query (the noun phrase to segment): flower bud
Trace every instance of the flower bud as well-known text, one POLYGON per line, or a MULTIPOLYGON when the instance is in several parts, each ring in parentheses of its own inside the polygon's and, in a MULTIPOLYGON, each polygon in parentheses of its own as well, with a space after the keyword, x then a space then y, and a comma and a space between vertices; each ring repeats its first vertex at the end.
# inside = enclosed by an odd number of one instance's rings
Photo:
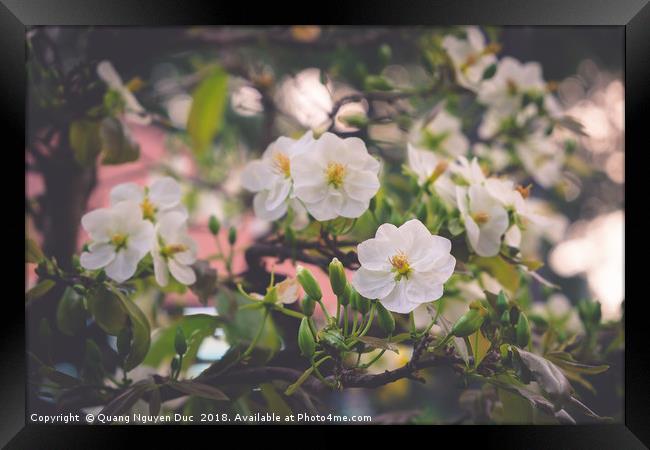
POLYGON ((306 296, 302 299, 302 310, 305 315, 309 317, 313 315, 315 308, 316 303, 315 300, 308 295, 304 295, 306 296))
POLYGON ((178 356, 174 356, 174 357, 171 362, 171 365, 172 373, 178 371, 180 367, 180 361, 178 356))
POLYGON ((228 235, 228 241, 230 245, 234 245, 237 239, 237 231, 235 227, 230 227, 228 235))
POLYGON ((362 296, 357 292, 353 290, 353 295, 351 298, 351 302, 353 310, 355 310, 365 315, 369 311, 370 307, 370 300, 362 296))
MULTIPOLYGON (((345 306, 351 303, 354 296, 354 290, 348 282, 345 287, 344 291, 340 298, 340 300, 341 304, 345 306)), ((352 306, 352 307, 354 311, 354 307, 352 306)))
POLYGON ((486 312, 484 309, 478 309, 471 308, 468 312, 461 316, 453 326, 451 332, 452 335, 458 337, 465 337, 473 334, 480 328, 484 321, 484 316, 486 312))
POLYGON ((392 334, 395 329, 395 321, 394 317, 391 312, 386 309, 380 302, 377 302, 376 305, 377 318, 380 328, 388 334, 392 334))
POLYGON ((221 225, 218 219, 215 215, 211 215, 209 218, 208 226, 211 233, 215 236, 219 233, 221 225))
POLYGON ((498 295, 497 298, 496 306, 498 313, 502 313, 507 309, 508 305, 508 301, 506 296, 503 290, 501 290, 498 295))
POLYGON ((516 328, 516 337, 517 345, 523 348, 527 346, 530 340, 531 334, 529 322, 526 316, 523 312, 520 312, 518 322, 516 328))
POLYGON ((320 301, 322 297, 322 293, 320 287, 310 271, 302 266, 299 265, 297 268, 297 278, 305 293, 311 297, 316 301, 320 301))
POLYGON ((389 81, 385 78, 381 76, 373 75, 367 75, 364 81, 364 86, 365 90, 370 91, 387 91, 393 89, 393 87, 389 81))
POLYGON ((116 342, 118 356, 123 359, 127 357, 130 352, 131 348, 132 334, 131 326, 127 326, 118 334, 116 342))
POLYGON ((302 354, 304 356, 311 359, 314 354, 315 350, 315 343, 314 338, 310 329, 307 317, 304 317, 301 321, 299 328, 298 335, 298 344, 302 354))
POLYGON ((345 342, 343 337, 338 329, 326 329, 319 332, 319 342, 326 346, 334 349, 339 351, 346 349, 345 342))
POLYGON ((279 299, 277 290, 276 285, 272 287, 267 289, 267 290, 266 294, 263 299, 264 302, 269 304, 273 304, 277 303, 279 299))
POLYGON ((175 349, 177 354, 182 355, 186 353, 187 349, 187 344, 185 336, 181 327, 179 325, 176 329, 176 332, 174 342, 175 349))
POLYGON ((345 273, 344 268, 342 264, 337 258, 333 258, 329 265, 329 278, 332 289, 334 293, 338 296, 342 296, 345 290, 347 283, 347 279, 345 273))

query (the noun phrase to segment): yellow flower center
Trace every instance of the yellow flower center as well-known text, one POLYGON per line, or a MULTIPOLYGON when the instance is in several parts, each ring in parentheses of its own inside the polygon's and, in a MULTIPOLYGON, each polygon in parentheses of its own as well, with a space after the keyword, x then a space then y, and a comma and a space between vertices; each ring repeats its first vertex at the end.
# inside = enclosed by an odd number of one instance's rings
POLYGON ((433 171, 427 180, 431 183, 435 182, 447 169, 449 165, 447 161, 440 161, 435 167, 433 171))
POLYGON ((488 214, 484 212, 478 212, 474 214, 473 214, 472 218, 478 225, 482 225, 488 222, 490 218, 488 214))
POLYGON ((116 247, 116 251, 117 251, 126 246, 127 239, 127 235, 121 234, 122 233, 117 233, 112 236, 111 237, 111 243, 116 247))
POLYGON ((144 219, 153 221, 155 217, 155 213, 157 212, 157 208, 152 204, 148 198, 149 197, 145 197, 141 204, 140 204, 144 219))
POLYGON ((161 255, 167 258, 173 256, 174 254, 183 252, 187 250, 186 246, 182 244, 171 244, 163 247, 160 251, 161 255))
POLYGON ((393 267, 393 271, 397 273, 396 278, 400 280, 402 276, 408 278, 408 276, 412 270, 407 257, 404 253, 400 252, 388 259, 393 267))
POLYGON ((529 185, 525 187, 519 185, 514 189, 518 192, 519 192, 524 199, 528 198, 530 195, 530 191, 532 187, 532 185, 529 185))
POLYGON ((287 178, 289 178, 291 174, 290 169, 290 161, 289 157, 285 154, 280 152, 278 152, 273 155, 273 163, 276 169, 282 173, 287 178))
POLYGON ((346 172, 345 166, 340 163, 329 163, 326 170, 326 177, 327 183, 333 186, 338 189, 342 186, 343 182, 346 172))
POLYGON ((507 79, 506 83, 507 87, 508 94, 512 96, 516 95, 518 90, 517 85, 515 81, 511 79, 507 79))

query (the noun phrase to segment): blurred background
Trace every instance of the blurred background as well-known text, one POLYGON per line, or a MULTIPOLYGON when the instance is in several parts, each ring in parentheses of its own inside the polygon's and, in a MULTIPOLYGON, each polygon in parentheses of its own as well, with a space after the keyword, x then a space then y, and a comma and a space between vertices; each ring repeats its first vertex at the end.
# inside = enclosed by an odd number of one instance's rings
MULTIPOLYGON (((308 129, 333 131, 348 136, 364 134, 381 144, 383 157, 401 159, 408 133, 390 125, 376 124, 361 131, 345 117, 387 113, 394 107, 415 116, 433 105, 370 105, 364 98, 338 106, 337 100, 358 92, 367 73, 379 74, 402 88, 417 86, 429 77, 426 60, 422 57, 423 36, 444 30, 421 28, 318 27, 313 26, 260 28, 234 27, 167 28, 109 27, 38 27, 27 31, 30 39, 26 222, 28 233, 65 268, 87 239, 79 225, 83 213, 107 205, 111 187, 129 181, 144 185, 163 175, 175 176, 183 186, 185 203, 190 211, 191 233, 199 245, 199 258, 209 258, 218 248, 206 225, 210 215, 216 215, 222 223, 221 245, 227 246, 227 229, 233 225, 239 232, 232 265, 235 272, 248 269, 243 249, 271 230, 271 225, 254 217, 250 209, 250 195, 242 191, 238 177, 246 162, 262 153, 269 143, 280 135, 297 136, 308 129), (144 113, 124 120, 123 148, 133 143, 140 149, 136 160, 125 159, 118 165, 83 165, 69 149, 67 126, 96 103, 101 103, 106 84, 97 78, 95 66, 103 60, 110 61, 124 84, 133 92, 144 113), (228 72, 228 100, 218 136, 201 155, 194 152, 186 130, 196 84, 215 62, 228 72), (62 88, 47 71, 54 66, 64 79, 62 88)), ((563 173, 563 184, 553 191, 535 190, 533 195, 540 203, 553 205, 553 225, 542 231, 544 240, 522 244, 522 252, 541 257, 546 264, 539 272, 562 290, 539 308, 561 314, 582 298, 597 298, 602 304, 603 321, 619 321, 623 315, 624 139, 623 30, 615 27, 506 27, 484 29, 502 45, 499 55, 541 63, 545 80, 556 85, 555 93, 564 111, 583 125, 585 133, 576 139, 576 148, 563 173)), ((350 389, 326 399, 338 413, 372 415, 393 423, 412 421, 447 423, 463 420, 463 404, 474 401, 471 390, 458 402, 448 374, 431 372, 426 386, 405 379, 372 391, 350 389)), ((194 291, 162 293, 146 292, 137 300, 150 315, 155 309, 154 328, 162 328, 180 314, 216 313, 213 304, 203 305, 194 291)), ((612 369, 593 383, 600 395, 582 392, 595 411, 621 419, 622 415, 622 352, 612 356, 612 369)), ((224 355, 230 346, 221 329, 205 339, 188 375, 196 374, 224 355)), ((74 372, 79 342, 55 332, 52 357, 62 371, 74 372)), ((38 338, 40 318, 55 316, 53 302, 42 301, 28 310, 29 346, 33 350, 45 344, 38 338)), ((408 347, 396 355, 388 351, 377 371, 401 366, 409 359, 408 347)), ((276 265, 276 272, 293 275, 294 267, 287 262, 276 265)), ((36 282, 33 264, 27 268, 28 288, 36 282)), ((479 139, 471 125, 465 133, 473 143, 479 139)), ((226 270, 221 261, 210 262, 219 274, 226 270)), ((32 401, 45 408, 43 399, 33 396, 32 401)), ((267 268, 274 264, 274 257, 264 259, 267 268)))

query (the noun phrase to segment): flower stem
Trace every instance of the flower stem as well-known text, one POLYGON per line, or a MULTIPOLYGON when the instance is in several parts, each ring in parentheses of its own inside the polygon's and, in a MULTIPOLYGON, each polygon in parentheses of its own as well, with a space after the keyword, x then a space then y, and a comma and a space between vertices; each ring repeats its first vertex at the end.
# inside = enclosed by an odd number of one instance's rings
POLYGON ((375 306, 375 304, 373 303, 370 310, 368 320, 364 328, 360 334, 360 337, 365 335, 369 330, 374 318, 375 306))

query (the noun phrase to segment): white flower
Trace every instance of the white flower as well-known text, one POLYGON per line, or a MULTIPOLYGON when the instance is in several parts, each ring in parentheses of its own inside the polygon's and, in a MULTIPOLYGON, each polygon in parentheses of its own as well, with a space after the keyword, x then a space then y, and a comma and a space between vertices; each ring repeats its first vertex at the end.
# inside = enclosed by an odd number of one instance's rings
POLYGON ((501 245, 501 238, 508 228, 509 221, 507 212, 496 199, 492 197, 483 185, 472 185, 468 188, 457 186, 457 204, 466 229, 469 242, 474 251, 481 256, 488 257, 497 255, 501 245))
POLYGON ((80 259, 81 266, 90 270, 105 269, 107 276, 121 284, 135 274, 138 262, 152 249, 154 233, 152 222, 143 220, 138 203, 130 201, 124 201, 110 208, 103 208, 92 211, 83 216, 81 222, 83 227, 90 236, 92 240, 87 252, 82 253, 80 259))
POLYGON ((303 206, 293 199, 292 189, 293 185, 294 158, 298 155, 311 150, 314 143, 313 135, 310 130, 297 140, 282 136, 268 146, 261 159, 248 162, 241 175, 241 182, 243 187, 252 192, 256 192, 253 202, 253 206, 256 216, 263 220, 272 221, 286 215, 289 205, 299 218, 305 215, 303 206))
POLYGON ((179 282, 186 285, 193 285, 196 280, 196 274, 190 266, 196 261, 196 244, 187 233, 186 216, 179 212, 175 211, 162 214, 155 228, 156 236, 152 253, 155 278, 160 286, 166 286, 169 281, 169 272, 179 282))
POLYGON ((143 218, 152 221, 156 220, 160 214, 175 211, 179 212, 187 216, 187 211, 181 203, 182 194, 180 185, 171 177, 163 177, 153 182, 150 187, 146 188, 134 183, 125 183, 115 186, 110 193, 111 204, 116 205, 124 201, 133 201, 139 203, 143 218))
POLYGON ((380 167, 379 162, 369 154, 363 141, 357 138, 342 139, 332 133, 326 132, 313 144, 313 149, 296 156, 294 160, 293 174, 295 195, 305 206, 310 214, 318 221, 330 220, 340 216, 348 218, 356 218, 362 215, 368 208, 370 200, 377 193, 379 186, 378 174, 380 167))
POLYGON ((416 175, 419 185, 423 186, 427 183, 433 181, 432 186, 436 193, 447 203, 451 205, 455 205, 455 186, 447 171, 449 163, 447 160, 437 155, 433 151, 417 148, 409 143, 407 146, 407 164, 410 170, 416 175))
POLYGON ((493 143, 490 145, 483 143, 475 143, 472 148, 472 153, 480 158, 489 162, 493 171, 498 172, 503 170, 510 164, 510 156, 507 150, 499 143, 493 143))
POLYGON ((478 158, 474 158, 470 161, 464 156, 459 156, 455 162, 450 167, 450 172, 458 178, 464 183, 469 185, 474 184, 481 184, 486 180, 486 176, 478 162, 478 158))
POLYGON ((417 122, 411 133, 410 140, 418 146, 425 147, 448 156, 454 156, 466 154, 469 148, 469 141, 462 132, 462 124, 460 119, 450 114, 443 108, 435 114, 432 120, 427 123, 417 122))
MULTIPOLYGON (((299 284, 296 278, 288 278, 278 283, 275 286, 277 297, 276 303, 287 304, 293 303, 298 300, 299 288, 299 284)), ((253 300, 262 301, 266 298, 262 295, 257 293, 252 293, 249 295, 253 300)))
POLYGON ((465 27, 466 39, 460 39, 454 36, 449 35, 444 38, 442 44, 452 61, 454 66, 458 83, 462 86, 474 91, 477 91, 483 79, 483 75, 486 69, 497 61, 494 53, 495 49, 492 45, 486 47, 485 38, 477 26, 465 27))
POLYGON ((565 154, 560 145, 551 137, 547 136, 542 132, 538 132, 529 136, 523 141, 517 144, 516 151, 518 156, 526 170, 538 184, 545 188, 549 188, 555 185, 561 180, 565 154))
POLYGON ((362 296, 372 299, 378 299, 388 310, 399 313, 407 313, 413 310, 420 304, 436 300, 443 295, 443 284, 451 277, 457 260, 450 254, 451 243, 448 239, 434 235, 418 220, 412 219, 398 228, 391 224, 384 224, 379 227, 374 238, 362 242, 357 249, 361 266, 352 279, 352 284, 362 296))
POLYGON ((533 62, 523 64, 511 57, 504 57, 498 64, 496 73, 492 78, 482 83, 478 96, 478 100, 488 107, 478 131, 481 138, 490 138, 499 130, 504 119, 515 116, 521 108, 524 94, 531 94, 544 95, 545 83, 542 77, 542 70, 539 63, 533 62))
POLYGON ((130 121, 142 125, 147 125, 151 123, 151 118, 129 89, 123 82, 120 76, 115 69, 111 62, 107 61, 101 61, 97 67, 97 74, 108 86, 111 89, 119 94, 124 102, 126 111, 125 116, 130 121))

